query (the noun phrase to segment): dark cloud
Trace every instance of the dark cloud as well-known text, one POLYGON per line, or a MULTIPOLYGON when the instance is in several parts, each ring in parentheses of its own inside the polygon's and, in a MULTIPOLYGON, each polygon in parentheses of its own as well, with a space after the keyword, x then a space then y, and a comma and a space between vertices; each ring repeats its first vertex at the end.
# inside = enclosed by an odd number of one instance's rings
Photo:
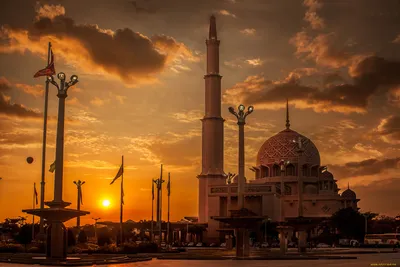
POLYGON ((10 90, 11 89, 11 85, 9 81, 5 78, 4 77, 0 77, 0 93, 2 93, 10 90))
POLYGON ((39 113, 27 108, 21 104, 13 103, 5 96, 1 94, 0 95, 0 114, 4 114, 5 115, 22 117, 29 118, 40 118, 42 115, 39 113))
POLYGON ((324 86, 328 86, 338 82, 344 82, 345 80, 339 72, 331 72, 333 73, 328 73, 322 77, 322 82, 324 86))
POLYGON ((75 61, 80 67, 90 71, 94 69, 101 70, 119 77, 127 83, 133 83, 139 81, 154 80, 154 74, 161 72, 174 57, 182 54, 185 60, 198 60, 183 43, 178 43, 174 38, 167 36, 155 36, 154 42, 149 38, 128 28, 120 29, 114 31, 100 28, 96 25, 82 24, 76 24, 74 20, 65 16, 65 8, 60 5, 45 5, 38 7, 36 21, 27 28, 27 36, 24 37, 25 31, 11 26, 5 27, 3 31, 3 51, 8 52, 37 48, 35 52, 45 53, 42 47, 41 38, 49 36, 56 38, 53 42, 53 48, 56 54, 63 57, 69 61, 75 61))
POLYGON ((143 1, 130 1, 130 2, 134 8, 136 13, 154 13, 156 12, 156 8, 148 5, 149 1, 145 1, 146 2, 142 3, 143 1))
POLYGON ((228 102, 236 102, 238 98, 246 104, 251 104, 272 105, 276 103, 284 102, 289 97, 293 102, 302 101, 302 107, 311 108, 317 111, 335 111, 344 112, 365 110, 371 97, 375 95, 386 93, 400 85, 400 62, 387 60, 376 56, 369 56, 350 67, 349 73, 352 77, 352 83, 331 84, 321 88, 315 86, 303 85, 300 77, 277 82, 268 81, 258 76, 254 76, 241 83, 237 84, 226 91, 225 98, 228 102), (229 99, 230 95, 234 96, 234 99, 229 99))
POLYGON ((382 118, 380 125, 375 129, 375 133, 376 132, 383 137, 383 139, 389 143, 396 143, 400 142, 400 116, 398 115, 392 115, 387 118, 383 119, 382 118))
POLYGON ((42 136, 38 134, 25 132, 5 131, 1 132, 0 133, 0 145, 21 145, 36 144, 40 144, 42 136))
POLYGON ((166 56, 158 52, 150 40, 142 35, 127 28, 118 30, 113 34, 102 31, 96 25, 76 25, 72 19, 63 16, 59 16, 52 20, 48 18, 42 18, 34 24, 34 28, 30 32, 31 38, 47 35, 53 35, 61 39, 68 38, 79 40, 80 44, 85 48, 94 64, 104 67, 108 71, 116 73, 125 79, 129 79, 131 75, 140 76, 146 76, 161 71, 166 63, 166 56))
POLYGON ((10 98, 3 94, 11 89, 11 84, 6 78, 2 77, 0 77, 0 114, 3 114, 11 116, 26 117, 37 118, 41 116, 41 114, 27 108, 20 104, 10 102, 10 98))
POLYGON ((329 171, 333 173, 336 178, 345 178, 370 175, 374 175, 379 174, 387 170, 400 168, 400 157, 396 158, 392 158, 379 160, 380 159, 370 159, 358 162, 350 162, 343 165, 328 165, 329 171))

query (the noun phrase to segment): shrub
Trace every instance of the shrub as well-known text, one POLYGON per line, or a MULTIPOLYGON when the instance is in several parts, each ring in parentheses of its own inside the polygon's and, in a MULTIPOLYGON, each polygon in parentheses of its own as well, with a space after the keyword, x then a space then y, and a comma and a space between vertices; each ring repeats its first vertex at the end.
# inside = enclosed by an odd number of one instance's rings
POLYGON ((130 254, 134 254, 138 253, 138 245, 135 243, 124 243, 122 246, 121 251, 124 253, 130 254))
POLYGON ((137 250, 138 252, 136 253, 157 253, 159 249, 158 250, 158 245, 155 243, 140 243, 137 250))
POLYGON ((102 247, 103 246, 105 246, 107 244, 111 244, 112 242, 111 237, 111 233, 107 231, 99 231, 97 239, 97 244, 102 247))
POLYGON ((67 232, 67 242, 68 246, 74 246, 76 245, 76 241, 75 236, 72 230, 70 229, 68 229, 67 232))
POLYGON ((79 233, 78 238, 78 243, 87 243, 88 239, 85 231, 83 230, 82 229, 79 233))
POLYGON ((20 244, 0 244, 0 253, 11 253, 24 252, 25 248, 20 244))

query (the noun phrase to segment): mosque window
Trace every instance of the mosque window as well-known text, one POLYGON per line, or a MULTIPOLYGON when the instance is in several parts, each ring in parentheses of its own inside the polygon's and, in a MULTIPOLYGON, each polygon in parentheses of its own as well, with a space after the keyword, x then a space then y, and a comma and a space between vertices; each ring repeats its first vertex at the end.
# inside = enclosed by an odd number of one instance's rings
POLYGON ((280 176, 280 169, 279 165, 275 164, 273 167, 273 171, 272 176, 280 176))
POLYGON ((265 166, 262 166, 262 176, 265 177, 269 177, 269 168, 265 166))
POLYGON ((286 167, 286 175, 289 176, 294 176, 295 174, 295 168, 293 164, 288 164, 286 167))
POLYGON ((323 182, 323 190, 328 190, 328 182, 324 181, 323 182))
POLYGON ((311 169, 311 176, 314 177, 318 177, 318 166, 313 166, 311 169))
POLYGON ((302 175, 305 176, 309 176, 308 173, 308 166, 307 165, 303 165, 302 168, 302 175))

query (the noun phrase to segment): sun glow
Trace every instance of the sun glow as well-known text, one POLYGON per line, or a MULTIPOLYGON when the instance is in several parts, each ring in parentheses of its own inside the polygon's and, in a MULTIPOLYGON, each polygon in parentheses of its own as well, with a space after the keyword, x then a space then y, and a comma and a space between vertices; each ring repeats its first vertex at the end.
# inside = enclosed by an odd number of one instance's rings
POLYGON ((103 207, 109 207, 110 205, 110 201, 108 200, 103 200, 102 203, 103 207))

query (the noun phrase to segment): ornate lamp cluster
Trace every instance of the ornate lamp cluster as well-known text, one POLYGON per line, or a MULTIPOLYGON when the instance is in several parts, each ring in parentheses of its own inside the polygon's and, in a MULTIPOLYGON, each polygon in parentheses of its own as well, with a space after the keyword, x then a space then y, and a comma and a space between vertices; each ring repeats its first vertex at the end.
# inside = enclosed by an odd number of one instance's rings
POLYGON ((66 98, 68 88, 74 85, 78 82, 78 77, 77 75, 73 75, 70 77, 70 81, 66 82, 65 80, 66 76, 65 73, 61 72, 57 74, 57 77, 60 81, 60 85, 57 84, 54 80, 53 76, 49 76, 47 77, 47 81, 55 86, 58 90, 58 97, 65 96, 66 98))
POLYGON ((245 124, 245 121, 246 117, 254 111, 254 107, 253 106, 249 106, 248 109, 249 110, 245 112, 245 106, 241 104, 241 105, 238 106, 238 112, 235 111, 233 107, 229 107, 228 109, 231 114, 235 115, 238 121, 238 124, 245 124))

